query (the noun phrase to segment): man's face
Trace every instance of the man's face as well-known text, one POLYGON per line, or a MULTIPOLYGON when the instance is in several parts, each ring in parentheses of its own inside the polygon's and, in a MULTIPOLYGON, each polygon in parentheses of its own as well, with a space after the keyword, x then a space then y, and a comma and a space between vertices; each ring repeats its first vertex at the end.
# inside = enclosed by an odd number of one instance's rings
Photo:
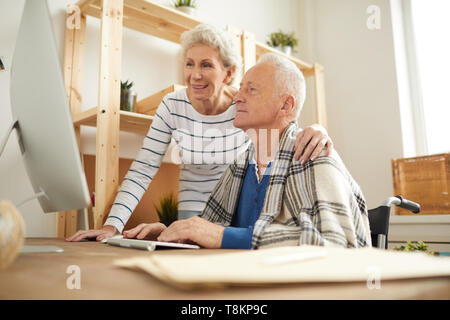
POLYGON ((256 65, 247 72, 243 77, 239 91, 234 98, 236 102, 236 116, 233 122, 234 126, 245 131, 249 129, 264 129, 277 128, 277 121, 278 109, 281 107, 282 101, 278 94, 274 94, 276 89, 275 84, 273 79, 275 68, 272 64, 265 62, 256 65))

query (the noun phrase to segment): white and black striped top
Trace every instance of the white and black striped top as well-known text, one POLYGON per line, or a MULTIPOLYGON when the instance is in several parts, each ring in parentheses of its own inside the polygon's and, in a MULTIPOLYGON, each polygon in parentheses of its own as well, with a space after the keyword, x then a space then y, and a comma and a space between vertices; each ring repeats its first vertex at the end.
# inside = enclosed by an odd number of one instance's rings
POLYGON ((250 141, 246 134, 241 130, 234 127, 233 122, 236 111, 234 102, 224 113, 216 115, 203 115, 196 111, 189 101, 185 89, 167 94, 158 108, 150 129, 144 140, 137 158, 132 164, 120 187, 115 200, 105 224, 114 226, 121 232, 157 172, 171 140, 174 139, 178 145, 182 161, 179 186, 178 205, 178 210, 187 210, 202 211, 213 189, 228 165, 247 149, 250 141))

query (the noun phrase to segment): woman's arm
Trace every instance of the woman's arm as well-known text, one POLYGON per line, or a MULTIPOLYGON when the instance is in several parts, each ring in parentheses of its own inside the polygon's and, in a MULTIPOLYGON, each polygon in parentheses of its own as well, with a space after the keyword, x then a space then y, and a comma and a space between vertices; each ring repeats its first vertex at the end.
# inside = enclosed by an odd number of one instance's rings
POLYGON ((118 191, 106 221, 102 229, 98 230, 80 230, 73 236, 67 239, 69 241, 79 241, 88 238, 94 238, 99 241, 112 236, 117 233, 121 233, 128 220, 138 204, 157 172, 171 140, 173 129, 170 111, 167 104, 163 101, 158 108, 151 126, 150 130, 144 138, 142 146, 136 159, 132 164, 123 181, 118 191))

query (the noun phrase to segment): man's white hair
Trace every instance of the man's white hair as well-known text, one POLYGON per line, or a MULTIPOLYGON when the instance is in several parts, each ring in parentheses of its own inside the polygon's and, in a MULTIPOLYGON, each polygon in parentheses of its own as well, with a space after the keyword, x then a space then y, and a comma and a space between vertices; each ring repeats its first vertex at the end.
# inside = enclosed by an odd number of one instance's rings
POLYGON ((241 57, 230 36, 229 33, 212 25, 206 24, 199 24, 194 28, 184 32, 181 36, 181 44, 183 51, 183 57, 185 58, 188 50, 193 46, 197 44, 203 44, 213 48, 217 48, 224 67, 234 67, 235 71, 229 83, 230 84, 235 80, 236 75, 240 73, 241 67, 241 57))
POLYGON ((294 63, 288 59, 273 53, 266 53, 259 58, 257 63, 270 63, 274 65, 275 69, 274 78, 274 82, 276 85, 277 92, 281 95, 288 93, 294 96, 295 100, 294 113, 296 120, 300 115, 306 96, 306 85, 304 77, 302 73, 294 63))

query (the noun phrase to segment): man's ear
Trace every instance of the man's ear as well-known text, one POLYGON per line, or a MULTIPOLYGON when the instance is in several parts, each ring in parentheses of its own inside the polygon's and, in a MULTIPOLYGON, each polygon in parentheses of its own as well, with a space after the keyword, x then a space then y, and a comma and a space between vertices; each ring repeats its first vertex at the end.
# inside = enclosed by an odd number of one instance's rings
POLYGON ((282 111, 284 115, 289 116, 291 115, 295 107, 295 99, 293 95, 289 95, 287 94, 283 96, 283 104, 280 111, 282 111))

